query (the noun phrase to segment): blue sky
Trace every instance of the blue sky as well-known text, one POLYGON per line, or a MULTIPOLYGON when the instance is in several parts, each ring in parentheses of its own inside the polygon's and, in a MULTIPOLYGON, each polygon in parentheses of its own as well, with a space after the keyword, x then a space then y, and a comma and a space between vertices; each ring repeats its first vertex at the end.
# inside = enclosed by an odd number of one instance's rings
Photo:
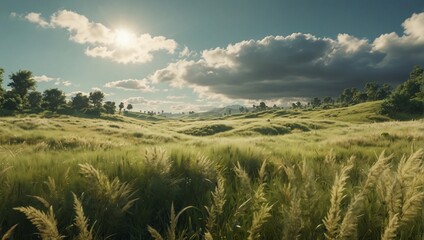
POLYGON ((117 1, 101 0, 93 1, 79 0, 67 1, 51 0, 25 1, 0 0, 0 28, 2 33, 0 48, 0 66, 6 70, 4 85, 8 82, 7 75, 20 69, 31 70, 36 78, 39 91, 56 86, 71 96, 78 91, 87 93, 99 88, 107 94, 107 100, 130 103, 138 110, 201 111, 214 107, 237 103, 248 105, 264 100, 270 105, 284 105, 292 101, 312 97, 337 96, 340 90, 346 87, 362 87, 364 82, 373 80, 382 83, 397 84, 404 80, 413 65, 424 65, 424 4, 423 0, 399 1, 390 0, 358 1, 324 0, 320 1, 295 0, 290 1, 218 0, 213 1, 197 0, 117 1))

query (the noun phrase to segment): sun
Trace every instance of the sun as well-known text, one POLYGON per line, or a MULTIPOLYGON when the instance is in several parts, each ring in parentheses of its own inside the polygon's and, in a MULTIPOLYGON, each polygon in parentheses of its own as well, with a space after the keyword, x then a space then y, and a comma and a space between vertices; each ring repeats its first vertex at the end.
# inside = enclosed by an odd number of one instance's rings
POLYGON ((131 46, 134 42, 135 38, 135 35, 131 32, 125 29, 119 29, 115 30, 115 41, 116 45, 120 47, 127 48, 131 46))

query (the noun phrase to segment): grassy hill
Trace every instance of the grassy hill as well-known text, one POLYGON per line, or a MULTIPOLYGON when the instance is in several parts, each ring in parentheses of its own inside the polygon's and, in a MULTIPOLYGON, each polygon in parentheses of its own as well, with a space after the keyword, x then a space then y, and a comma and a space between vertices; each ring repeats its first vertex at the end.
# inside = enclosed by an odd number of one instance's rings
POLYGON ((397 239, 420 239, 424 228, 422 206, 424 200, 423 155, 416 150, 424 147, 424 120, 395 121, 378 114, 379 102, 371 102, 344 108, 323 110, 274 110, 206 119, 171 119, 129 112, 124 116, 106 116, 100 119, 58 115, 25 115, 0 118, 0 236, 15 224, 20 224, 14 231, 14 239, 38 239, 34 232, 40 232, 25 218, 40 216, 41 225, 68 237, 79 237, 85 226, 75 225, 74 192, 81 202, 87 231, 93 226, 92 239, 148 239, 155 233, 165 236, 170 219, 176 226, 170 228, 176 235, 201 239, 223 239, 240 239, 257 238, 258 234, 264 239, 324 239, 326 235, 343 233, 350 239, 378 239, 388 231, 393 231, 397 239), (33 212, 13 209, 20 206, 31 206, 44 212, 53 211, 47 218, 33 212), (176 213, 188 206, 192 206, 179 215, 178 221, 169 214, 175 209, 176 213), (397 225, 390 225, 390 221, 398 221, 397 225))

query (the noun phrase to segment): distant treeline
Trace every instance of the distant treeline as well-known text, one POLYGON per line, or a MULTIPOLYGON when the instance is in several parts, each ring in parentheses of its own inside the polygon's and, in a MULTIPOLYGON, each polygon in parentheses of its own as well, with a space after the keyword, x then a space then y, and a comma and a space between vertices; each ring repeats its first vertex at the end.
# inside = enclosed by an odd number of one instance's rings
MULTIPOLYGON (((344 107, 360 103, 379 100, 385 100, 382 105, 381 112, 382 114, 391 115, 401 113, 424 114, 424 91, 423 68, 419 66, 415 66, 411 72, 408 79, 393 90, 391 86, 387 84, 380 85, 375 82, 370 82, 365 84, 363 91, 361 91, 356 88, 345 88, 336 99, 329 96, 322 98, 315 97, 308 102, 303 104, 300 101, 292 103, 291 108, 295 109, 316 108, 326 109, 331 108, 344 107)), ((259 111, 274 108, 279 108, 275 105, 272 107, 268 107, 265 102, 260 102, 260 105, 253 105, 253 111, 259 111)), ((240 112, 249 112, 248 107, 240 107, 240 112)))
MULTIPOLYGON (((12 89, 5 91, 2 87, 4 69, 0 68, 0 110, 8 112, 12 114, 16 112, 34 112, 49 111, 70 114, 77 112, 96 116, 100 116, 101 113, 111 114, 115 114, 118 107, 120 113, 125 107, 122 101, 117 107, 115 102, 107 101, 103 103, 104 95, 101 91, 96 91, 90 92, 88 96, 78 92, 70 101, 66 101, 65 93, 57 88, 48 89, 43 92, 36 91, 36 82, 31 71, 25 70, 20 70, 16 73, 12 73, 9 77, 10 81, 7 85, 12 89)), ((362 92, 355 88, 348 88, 344 89, 336 100, 329 96, 322 98, 315 97, 311 101, 304 105, 300 102, 292 103, 292 108, 330 108, 347 106, 369 101, 381 100, 385 99, 381 109, 381 113, 388 115, 399 113, 410 113, 415 114, 424 113, 424 91, 423 68, 419 66, 415 66, 411 72, 408 79, 393 90, 390 85, 386 84, 381 86, 375 82, 366 83, 362 92)), ((258 105, 253 105, 253 110, 265 110, 269 108, 263 101, 258 105)), ((247 107, 240 107, 240 112, 249 112, 247 107)), ((131 110, 134 107, 129 103, 125 109, 131 110)), ((278 108, 275 104, 272 108, 278 108)))

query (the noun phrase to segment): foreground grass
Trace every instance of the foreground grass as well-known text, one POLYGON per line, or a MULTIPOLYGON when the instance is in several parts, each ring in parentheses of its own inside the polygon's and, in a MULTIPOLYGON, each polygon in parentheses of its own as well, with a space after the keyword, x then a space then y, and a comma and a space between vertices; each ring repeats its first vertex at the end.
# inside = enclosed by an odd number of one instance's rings
POLYGON ((424 120, 401 122, 345 121, 321 117, 322 111, 302 115, 275 116, 275 112, 253 118, 238 116, 221 120, 146 122, 124 116, 117 121, 68 117, 44 118, 27 116, 2 118, 0 124, 0 237, 14 226, 12 239, 151 239, 400 239, 421 239, 424 231, 423 213, 424 183, 423 154, 419 149, 424 147, 424 120))

